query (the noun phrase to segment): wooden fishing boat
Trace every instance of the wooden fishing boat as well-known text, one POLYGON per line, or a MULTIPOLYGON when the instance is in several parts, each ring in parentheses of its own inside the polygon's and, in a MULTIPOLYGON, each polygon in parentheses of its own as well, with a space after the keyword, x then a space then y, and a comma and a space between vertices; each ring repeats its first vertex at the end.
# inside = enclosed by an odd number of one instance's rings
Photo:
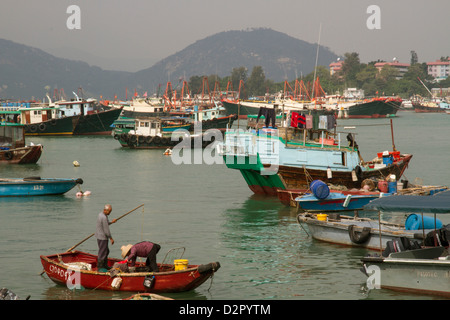
POLYGON ((174 147, 180 143, 183 143, 182 147, 189 148, 205 148, 214 141, 216 136, 221 134, 218 129, 211 129, 207 132, 191 133, 190 129, 192 125, 179 118, 168 118, 142 117, 144 118, 129 119, 119 118, 114 123, 114 129, 112 133, 113 137, 125 148, 138 149, 165 149, 174 147))
POLYGON ((111 124, 118 118, 122 111, 122 108, 107 108, 98 105, 96 99, 80 99, 77 95, 77 100, 66 101, 64 100, 53 102, 50 99, 48 104, 37 105, 29 108, 20 108, 21 123, 25 126, 25 134, 34 136, 49 135, 107 135, 111 133, 111 124))
POLYGON ((352 217, 338 214, 339 213, 325 213, 319 214, 301 213, 296 217, 299 224, 303 229, 303 224, 307 225, 309 231, 314 239, 326 242, 349 246, 360 247, 375 250, 384 250, 388 241, 398 239, 402 237, 416 241, 420 244, 424 239, 426 234, 434 229, 427 229, 407 230, 403 224, 397 224, 375 219, 363 218, 356 216, 352 217))
POLYGON ((26 178, 0 178, 0 197, 21 196, 32 196, 55 195, 64 194, 79 184, 83 183, 83 179, 50 178, 42 179, 39 177, 28 177, 26 178))
POLYGON ((137 293, 139 294, 135 294, 127 298, 123 299, 124 300, 174 300, 174 299, 156 294, 150 293, 137 293))
MULTIPOLYGON (((132 291, 154 293, 180 292, 192 290, 203 284, 206 280, 213 276, 216 271, 220 268, 220 263, 216 262, 200 265, 187 265, 186 269, 176 270, 174 264, 158 264, 159 268, 159 272, 139 271, 141 267, 145 267, 145 263, 136 263, 136 272, 123 272, 113 273, 109 271, 105 272, 97 269, 97 256, 92 254, 78 251, 70 251, 62 253, 44 256, 40 256, 41 262, 48 277, 57 284, 67 285, 68 287, 78 285, 87 289, 127 291, 132 291)), ((120 259, 108 258, 108 265, 112 267, 120 259)))
POLYGON ((15 164, 33 164, 37 162, 42 154, 43 146, 31 144, 27 146, 25 142, 24 126, 17 123, 7 122, 0 122, 0 163, 15 164))
POLYGON ((306 130, 294 128, 280 127, 276 128, 266 128, 259 130, 250 130, 246 132, 227 131, 221 153, 227 168, 239 170, 251 190, 256 194, 271 196, 277 196, 278 190, 307 189, 311 180, 321 180, 337 186, 343 186, 348 189, 359 188, 365 179, 378 180, 393 175, 400 180, 412 158, 412 154, 402 154, 394 148, 394 151, 388 151, 387 157, 382 153, 377 153, 378 157, 368 161, 363 161, 356 143, 352 134, 348 132, 346 139, 350 145, 346 145, 341 133, 337 133, 334 138, 327 129, 313 130, 306 130))

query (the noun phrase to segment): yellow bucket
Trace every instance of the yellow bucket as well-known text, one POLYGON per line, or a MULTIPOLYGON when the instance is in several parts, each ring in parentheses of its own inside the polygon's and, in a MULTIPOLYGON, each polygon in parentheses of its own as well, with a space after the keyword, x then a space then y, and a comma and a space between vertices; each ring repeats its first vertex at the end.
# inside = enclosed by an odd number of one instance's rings
POLYGON ((175 271, 183 270, 187 269, 188 265, 188 260, 186 259, 176 259, 175 261, 174 259, 175 271))
POLYGON ((325 221, 327 220, 327 216, 329 215, 325 214, 317 214, 316 217, 317 215, 317 220, 321 221, 325 221))

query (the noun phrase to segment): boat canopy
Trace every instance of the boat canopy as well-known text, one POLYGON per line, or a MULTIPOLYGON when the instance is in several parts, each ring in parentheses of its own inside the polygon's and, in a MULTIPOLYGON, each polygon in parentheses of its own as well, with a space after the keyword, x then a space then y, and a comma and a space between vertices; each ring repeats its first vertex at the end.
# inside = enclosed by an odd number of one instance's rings
POLYGON ((372 201, 363 208, 369 210, 394 211, 403 211, 419 213, 450 213, 450 190, 445 191, 438 192, 433 195, 426 196, 416 195, 398 195, 387 197, 382 197, 372 201))

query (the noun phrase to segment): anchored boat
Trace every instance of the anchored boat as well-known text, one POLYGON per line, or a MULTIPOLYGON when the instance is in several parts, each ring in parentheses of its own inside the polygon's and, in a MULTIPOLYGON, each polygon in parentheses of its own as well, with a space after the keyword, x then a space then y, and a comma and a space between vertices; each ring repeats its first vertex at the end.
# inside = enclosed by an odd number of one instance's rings
POLYGON ((25 135, 107 135, 111 133, 111 125, 119 116, 122 111, 122 108, 104 108, 97 105, 96 99, 80 99, 77 95, 77 100, 66 101, 64 100, 53 102, 48 98, 50 102, 46 105, 41 105, 18 109, 21 113, 21 122, 25 127, 25 135))
POLYGON ((361 218, 356 215, 352 217, 335 213, 322 213, 318 214, 302 213, 297 216, 297 220, 300 226, 307 225, 309 232, 314 239, 326 242, 349 246, 362 247, 374 250, 385 250, 388 241, 398 239, 402 237, 422 243, 429 232, 433 231, 433 229, 420 229, 408 230, 404 224, 397 224, 369 218, 361 218))
MULTIPOLYGON (((401 178, 413 155, 408 154, 402 154, 394 149, 386 154, 378 153, 376 158, 370 161, 363 161, 359 152, 359 148, 352 133, 331 133, 325 125, 322 129, 319 122, 318 127, 310 129, 289 127, 265 128, 258 130, 238 131, 230 130, 225 133, 225 141, 221 150, 226 167, 240 171, 249 187, 254 193, 272 196, 277 196, 278 190, 296 190, 308 189, 310 181, 321 180, 333 185, 346 187, 347 189, 360 188, 363 181, 367 179, 379 180, 394 174, 398 182, 401 178), (342 139, 346 135, 346 139, 342 139)), ((316 115, 319 119, 323 116, 326 122, 328 115, 316 115)))
MULTIPOLYGON (((35 145, 31 144, 27 146, 25 142, 24 126, 17 123, 6 121, 2 121, 0 124, 0 163, 13 164, 33 164, 37 162, 42 154, 43 146, 41 145, 35 145)), ((16 111, 9 111, 6 113, 2 113, 2 117, 17 116, 21 113, 16 111)))
MULTIPOLYGON (((159 268, 159 272, 151 272, 145 271, 145 263, 137 263, 135 272, 121 272, 114 269, 105 272, 97 269, 97 256, 92 254, 78 251, 71 251, 62 253, 40 256, 41 262, 48 277, 55 283, 70 286, 80 285, 85 288, 90 289, 145 292, 152 293, 182 292, 192 290, 198 287, 215 274, 220 267, 220 263, 216 262, 200 265, 187 265, 178 271, 174 264, 158 264, 159 268)), ((109 258, 107 264, 111 267, 122 260, 109 258)))
POLYGON ((29 177, 25 178, 0 178, 0 197, 21 196, 33 196, 54 195, 58 195, 66 193, 77 185, 83 183, 82 179, 49 178, 43 179, 39 177, 29 177))

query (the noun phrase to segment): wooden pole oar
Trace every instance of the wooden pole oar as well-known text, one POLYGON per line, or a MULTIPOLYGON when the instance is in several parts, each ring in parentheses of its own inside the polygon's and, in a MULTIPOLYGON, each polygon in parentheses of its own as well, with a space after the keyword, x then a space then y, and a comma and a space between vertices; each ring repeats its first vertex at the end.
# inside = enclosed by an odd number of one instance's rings
MULTIPOLYGON (((78 246, 96 234, 94 233, 93 233, 67 250, 64 252, 68 252, 71 251, 78 246)), ((124 217, 129 214, 133 212, 139 208, 145 205, 143 204, 140 205, 132 210, 131 210, 119 217, 120 218, 115 219, 115 223, 116 222, 124 217)), ((40 273, 41 276, 45 271, 45 270, 40 273)))

